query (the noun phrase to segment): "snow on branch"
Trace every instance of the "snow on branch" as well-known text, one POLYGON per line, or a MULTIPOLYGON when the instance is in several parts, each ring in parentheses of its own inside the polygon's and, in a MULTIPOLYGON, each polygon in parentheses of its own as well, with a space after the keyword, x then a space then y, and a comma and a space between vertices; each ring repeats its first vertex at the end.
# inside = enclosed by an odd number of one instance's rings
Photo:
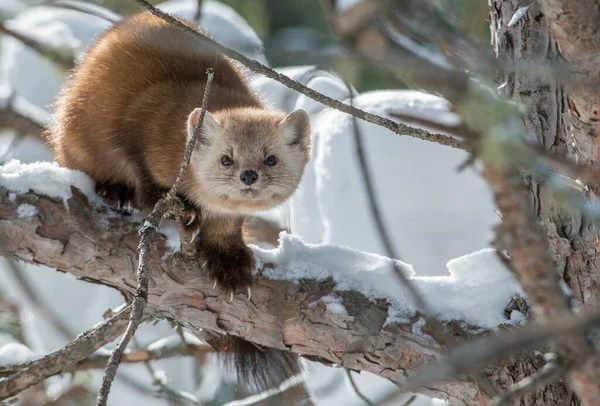
MULTIPOLYGON (((369 371, 398 383, 404 383, 426 365, 438 362, 445 350, 429 323, 418 313, 401 286, 391 276, 393 260, 343 247, 306 244, 294 236, 282 235, 279 247, 272 250, 254 249, 258 265, 255 275, 251 302, 244 293, 236 295, 233 301, 219 295, 206 276, 201 274, 196 261, 172 250, 179 242, 159 234, 152 240, 149 258, 149 283, 147 315, 173 320, 201 336, 200 329, 215 334, 234 334, 261 345, 292 351, 309 358, 359 371, 369 371)), ((5 256, 35 264, 42 264, 70 273, 83 280, 116 288, 130 299, 135 296, 138 235, 141 216, 123 217, 113 212, 94 194, 92 181, 82 173, 65 169, 49 163, 23 164, 14 161, 0 169, 0 244, 5 256)), ((409 265, 398 263, 430 302, 434 315, 446 323, 458 340, 468 340, 473 336, 522 319, 517 311, 509 321, 504 315, 504 308, 514 294, 520 293, 518 285, 496 259, 493 251, 488 250, 449 262, 450 276, 417 278, 409 265)), ((426 394, 453 400, 460 404, 473 404, 475 384, 459 376, 445 382, 433 384, 422 390, 426 394)))

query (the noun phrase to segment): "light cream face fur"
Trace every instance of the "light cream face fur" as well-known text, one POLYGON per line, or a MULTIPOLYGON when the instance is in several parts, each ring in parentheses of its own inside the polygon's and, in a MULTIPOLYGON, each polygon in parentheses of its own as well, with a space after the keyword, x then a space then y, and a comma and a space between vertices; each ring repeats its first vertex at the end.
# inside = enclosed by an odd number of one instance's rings
MULTIPOLYGON (((206 113, 199 138, 192 156, 192 168, 200 186, 190 197, 203 207, 214 212, 224 212, 247 213, 269 209, 283 203, 297 189, 310 156, 311 138, 310 121, 308 115, 302 110, 297 110, 286 116, 282 113, 258 109, 237 109, 214 114, 206 113), (252 183, 248 182, 248 176, 252 177, 252 183)), ((188 140, 192 135, 200 114, 200 109, 195 109, 188 118, 188 140)))

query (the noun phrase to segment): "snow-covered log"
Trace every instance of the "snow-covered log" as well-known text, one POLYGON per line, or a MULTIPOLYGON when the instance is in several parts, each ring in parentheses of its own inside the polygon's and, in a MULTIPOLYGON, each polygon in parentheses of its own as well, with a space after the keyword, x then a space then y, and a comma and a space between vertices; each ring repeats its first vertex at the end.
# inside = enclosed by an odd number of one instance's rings
MULTIPOLYGON (((159 235, 152 243, 148 313, 156 317, 173 320, 199 334, 201 330, 219 334, 235 334, 258 344, 293 351, 311 359, 360 371, 369 371, 401 384, 427 365, 439 361, 446 349, 428 321, 418 313, 402 287, 394 282, 388 273, 393 271, 392 261, 383 257, 335 246, 305 244, 297 237, 282 234, 279 247, 272 250, 254 249, 258 264, 250 300, 240 291, 230 303, 228 295, 220 295, 207 278, 197 271, 198 263, 172 251, 178 243, 176 236, 159 235)), ((138 233, 142 218, 138 215, 124 217, 113 212, 94 194, 92 181, 82 173, 64 169, 50 163, 23 164, 13 161, 0 169, 0 245, 5 255, 29 263, 46 265, 88 281, 116 288, 128 299, 135 293, 138 233)), ((414 284, 426 295, 436 316, 450 326, 459 343, 495 329, 498 325, 519 322, 520 314, 514 311, 511 321, 504 318, 504 308, 513 294, 519 293, 518 285, 496 260, 492 251, 484 251, 449 262, 450 276, 417 278, 409 265, 400 264, 414 284)), ((462 376, 421 389, 425 394, 467 405, 478 403, 476 384, 462 376)))

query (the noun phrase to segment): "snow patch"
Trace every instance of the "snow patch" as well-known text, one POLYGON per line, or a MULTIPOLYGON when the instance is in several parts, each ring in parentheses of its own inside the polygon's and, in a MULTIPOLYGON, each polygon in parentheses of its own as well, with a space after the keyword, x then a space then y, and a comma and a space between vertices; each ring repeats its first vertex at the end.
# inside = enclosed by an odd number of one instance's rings
MULTIPOLYGON (((198 25, 207 32, 220 43, 266 65, 267 63, 263 50, 263 45, 257 34, 245 20, 231 7, 218 1, 208 0, 202 1, 202 11, 199 23, 198 25)), ((185 19, 189 21, 194 21, 198 2, 195 0, 172 0, 161 3, 158 7, 165 12, 185 19)))
MULTIPOLYGON (((469 324, 486 329, 494 329, 503 323, 515 323, 521 321, 518 317, 514 320, 505 320, 504 309, 513 295, 518 294, 525 296, 517 282, 497 258, 493 249, 487 249, 449 261, 447 265, 449 276, 416 276, 413 269, 410 265, 374 254, 363 252, 340 246, 304 243, 300 237, 282 233, 279 247, 272 250, 264 250, 257 247, 253 247, 259 268, 266 263, 274 263, 275 268, 264 268, 264 275, 271 279, 297 281, 307 278, 323 281, 331 277, 336 283, 335 290, 342 291, 354 290, 362 293, 371 300, 386 299, 390 304, 387 323, 405 322, 414 315, 417 309, 408 292, 394 274, 394 261, 426 299, 434 315, 443 321, 462 320, 469 324)), ((332 299, 332 310, 342 311, 332 299)))
POLYGON ((17 365, 25 363, 37 358, 34 352, 26 346, 20 343, 14 342, 9 342, 0 347, 0 366, 4 366, 17 365))
POLYGON ((166 243, 170 250, 165 253, 162 258, 163 260, 174 253, 180 251, 181 243, 179 233, 177 227, 174 223, 167 223, 161 225, 158 232, 162 234, 166 237, 166 243))
POLYGON ((9 191, 19 193, 26 193, 32 190, 37 193, 43 194, 52 197, 60 198, 66 203, 72 196, 71 186, 74 186, 86 195, 91 202, 101 202, 101 199, 96 195, 95 190, 94 182, 83 172, 60 167, 56 163, 42 162, 23 164, 17 160, 13 160, 8 163, 0 167, 0 186, 6 187, 9 191))
POLYGON ((28 204, 25 203, 18 206, 17 211, 19 219, 20 218, 29 217, 37 215, 37 209, 35 206, 28 204))
POLYGON ((339 296, 332 294, 323 297, 319 300, 315 302, 311 303, 309 307, 313 308, 320 303, 326 304, 327 311, 331 312, 331 313, 343 315, 347 316, 348 313, 339 296))

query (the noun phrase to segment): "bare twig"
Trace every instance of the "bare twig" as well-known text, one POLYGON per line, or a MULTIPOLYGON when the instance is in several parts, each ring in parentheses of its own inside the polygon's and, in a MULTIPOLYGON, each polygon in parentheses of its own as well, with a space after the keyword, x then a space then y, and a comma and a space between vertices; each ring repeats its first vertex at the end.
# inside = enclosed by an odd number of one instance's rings
POLYGON ((165 198, 159 200, 152 211, 146 218, 144 224, 139 232, 140 238, 138 250, 139 254, 137 273, 138 284, 131 314, 130 322, 124 335, 112 354, 107 365, 97 400, 97 406, 105 406, 108 398, 109 392, 121 359, 143 316, 147 301, 148 293, 148 264, 150 253, 150 244, 159 226, 162 219, 173 206, 179 204, 179 200, 176 195, 179 187, 184 177, 204 119, 214 73, 213 69, 207 69, 208 76, 202 103, 200 117, 194 129, 194 133, 187 146, 184 159, 181 165, 179 173, 171 189, 165 198))
MULTIPOLYGON (((362 136, 355 116, 352 116, 355 145, 355 151, 358 158, 359 166, 363 179, 367 197, 369 202, 369 209, 387 256, 395 260, 400 260, 399 254, 392 243, 387 229, 385 226, 380 208, 375 196, 372 177, 367 163, 363 145, 362 136)), ((401 284, 407 288, 418 309, 427 314, 428 316, 432 314, 423 296, 411 282, 398 264, 394 261, 394 274, 401 284)), ((350 96, 350 104, 353 105, 353 91, 350 85, 347 84, 350 96)))
MULTIPOLYGON (((130 352, 126 351, 121 360, 121 364, 125 363, 130 364, 177 357, 194 356, 201 356, 215 351, 211 347, 206 345, 186 344, 188 345, 181 344, 164 349, 143 349, 130 352)), ((104 369, 109 359, 110 354, 94 354, 68 367, 61 371, 57 371, 56 374, 69 373, 93 369, 104 369)), ((11 365, 9 366, 0 366, 0 377, 6 377, 19 372, 28 366, 26 365, 11 365)))
POLYGON ((145 0, 134 0, 153 14, 161 18, 175 27, 191 35, 215 50, 241 63, 254 72, 270 78, 326 106, 346 113, 371 123, 388 129, 400 135, 405 135, 459 149, 465 149, 466 147, 463 142, 457 139, 443 134, 433 133, 406 125, 362 110, 326 96, 312 89, 293 80, 286 76, 219 43, 186 25, 155 7, 145 0))
MULTIPOLYGON (((170 404, 178 404, 176 405, 188 404, 194 406, 202 406, 201 402, 192 394, 185 391, 174 388, 167 384, 167 378, 164 374, 158 373, 152 364, 150 359, 147 359, 141 362, 143 362, 152 379, 154 385, 159 386, 159 392, 165 395, 170 404)), ((140 349, 139 343, 133 338, 136 347, 140 349)))
POLYGON ((367 398, 360 390, 356 384, 356 383, 352 375, 352 371, 348 369, 347 368, 346 372, 348 380, 353 390, 358 397, 366 404, 370 406, 374 406, 374 403, 367 398))
POLYGON ((128 306, 110 319, 98 326, 82 334, 66 346, 39 359, 23 365, 18 372, 4 379, 0 379, 0 400, 5 399, 26 389, 40 382, 48 377, 55 375, 84 359, 107 343, 113 341, 125 330, 132 306, 128 306))

